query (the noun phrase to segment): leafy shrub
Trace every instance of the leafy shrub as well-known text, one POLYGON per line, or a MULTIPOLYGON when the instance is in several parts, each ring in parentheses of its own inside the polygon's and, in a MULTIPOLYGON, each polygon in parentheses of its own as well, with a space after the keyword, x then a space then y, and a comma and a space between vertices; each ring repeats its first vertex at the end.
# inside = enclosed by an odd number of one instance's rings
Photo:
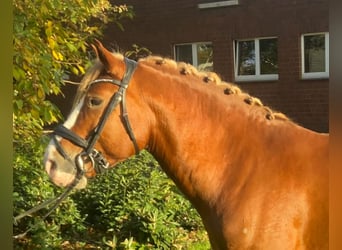
POLYGON ((134 249, 141 247, 148 249, 156 248, 161 249, 180 249, 185 247, 187 249, 192 242, 200 242, 204 244, 208 244, 202 223, 197 213, 191 205, 180 193, 173 183, 160 168, 158 164, 151 155, 144 151, 141 154, 126 161, 116 168, 97 178, 83 191, 75 194, 74 198, 78 207, 82 214, 86 215, 85 221, 93 230, 105 232, 104 242, 109 246, 116 247, 120 249, 127 249, 128 245, 134 245, 134 249), (195 236, 194 232, 199 232, 199 236, 195 236))
MULTIPOLYGON (((209 244, 201 220, 194 209, 178 190, 171 180, 166 176, 152 156, 146 152, 142 152, 141 154, 130 159, 104 174, 97 177, 91 181, 86 189, 74 193, 55 210, 45 221, 40 218, 47 210, 39 212, 31 218, 22 219, 14 228, 14 234, 23 233, 28 227, 32 229, 23 239, 14 241, 14 249, 163 249, 209 249, 209 244)), ((30 152, 20 152, 23 157, 16 157, 17 161, 14 173, 14 210, 16 215, 49 198, 61 192, 59 188, 54 187, 48 180, 47 176, 41 168, 42 146, 37 146, 38 150, 30 152), (32 165, 38 166, 32 169, 32 165)))
MULTIPOLYGON (((45 138, 41 141, 35 141, 30 137, 20 139, 22 143, 15 146, 14 151, 13 191, 13 198, 14 216, 18 215, 50 198, 58 195, 61 191, 49 182, 48 177, 43 169, 41 160, 46 142, 45 138)), ((75 231, 83 229, 81 224, 74 224, 82 220, 72 199, 68 198, 61 206, 44 221, 40 218, 47 212, 47 209, 43 209, 35 214, 31 217, 26 217, 14 223, 13 234, 18 235, 23 233, 28 229, 30 230, 25 237, 22 237, 18 240, 14 240, 14 249, 48 249, 59 248, 63 240, 61 228, 66 225, 73 225, 75 231)))

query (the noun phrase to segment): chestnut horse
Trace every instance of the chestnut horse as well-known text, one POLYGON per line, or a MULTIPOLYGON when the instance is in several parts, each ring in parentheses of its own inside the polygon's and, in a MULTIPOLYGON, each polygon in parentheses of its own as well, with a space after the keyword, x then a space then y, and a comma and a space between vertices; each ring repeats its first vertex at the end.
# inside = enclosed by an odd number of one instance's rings
POLYGON ((45 168, 51 179, 57 186, 84 188, 88 178, 93 176, 102 169, 112 167, 143 149, 149 150, 164 170, 191 202, 201 216, 213 249, 269 249, 274 250, 287 249, 328 249, 328 135, 311 131, 296 124, 280 113, 275 112, 262 104, 260 100, 249 96, 234 85, 222 82, 216 74, 199 72, 192 66, 159 57, 149 57, 135 62, 104 48, 100 42, 96 42, 95 49, 98 59, 82 80, 71 112, 64 124, 57 127, 54 135, 46 150, 44 160, 45 168))

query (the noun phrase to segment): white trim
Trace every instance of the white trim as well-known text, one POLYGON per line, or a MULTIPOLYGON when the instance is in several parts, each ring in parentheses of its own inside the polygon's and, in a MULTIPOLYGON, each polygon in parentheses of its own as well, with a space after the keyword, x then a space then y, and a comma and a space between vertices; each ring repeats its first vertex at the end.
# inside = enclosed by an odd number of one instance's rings
POLYGON ((255 57, 255 76, 257 76, 261 75, 260 72, 260 67, 261 69, 260 62, 260 52, 259 39, 255 39, 254 41, 255 57))
POLYGON ((245 75, 235 76, 236 83, 237 82, 248 82, 265 81, 277 81, 279 79, 279 75, 277 74, 266 74, 264 75, 245 75))
POLYGON ((327 72, 312 72, 310 73, 302 73, 302 79, 328 79, 329 77, 329 73, 327 72))
POLYGON ((235 81, 238 82, 245 82, 266 81, 277 81, 279 78, 279 74, 261 74, 260 71, 260 45, 259 41, 265 39, 277 39, 277 37, 262 37, 258 38, 244 39, 234 40, 234 72, 235 81), (238 71, 239 49, 239 42, 243 42, 241 41, 254 41, 255 59, 255 75, 238 75, 238 71))
POLYGON ((329 50, 330 52, 329 48, 330 50, 329 45, 329 33, 326 33, 325 38, 325 46, 326 50, 325 53, 325 57, 326 67, 327 77, 329 77, 329 71, 330 73, 329 66, 329 50))
POLYGON ((201 9, 213 8, 222 7, 237 5, 240 3, 238 3, 239 1, 237 0, 230 0, 226 1, 220 1, 209 3, 202 3, 198 4, 198 8, 201 9))
POLYGON ((192 56, 193 66, 197 68, 198 66, 198 57, 197 53, 198 55, 197 48, 197 43, 193 43, 192 46, 192 56))
POLYGON ((328 79, 329 77, 329 33, 327 32, 321 32, 317 33, 310 33, 302 34, 301 37, 301 78, 304 79, 328 79), (325 37, 325 71, 323 72, 310 72, 308 73, 304 72, 305 68, 305 64, 304 45, 304 37, 307 36, 311 36, 313 35, 324 35, 325 37))
POLYGON ((237 40, 233 40, 233 48, 234 64, 234 76, 235 80, 236 80, 238 73, 238 66, 239 50, 237 40))

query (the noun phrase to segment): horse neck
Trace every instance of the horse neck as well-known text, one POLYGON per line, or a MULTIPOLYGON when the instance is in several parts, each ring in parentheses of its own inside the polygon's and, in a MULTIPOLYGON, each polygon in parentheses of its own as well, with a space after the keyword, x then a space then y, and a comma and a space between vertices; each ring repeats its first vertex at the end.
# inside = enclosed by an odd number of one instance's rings
POLYGON ((244 143, 241 133, 247 122, 241 114, 249 112, 244 108, 243 102, 237 98, 231 97, 231 102, 223 101, 229 97, 213 86, 207 86, 200 82, 196 84, 186 83, 188 76, 166 77, 154 74, 149 76, 150 82, 145 81, 142 91, 154 116, 154 124, 149 142, 148 149, 157 160, 168 175, 194 204, 200 201, 214 202, 219 194, 216 190, 222 190, 223 180, 227 170, 224 164, 229 163, 232 155, 239 155, 239 147, 234 147, 234 142, 244 143))

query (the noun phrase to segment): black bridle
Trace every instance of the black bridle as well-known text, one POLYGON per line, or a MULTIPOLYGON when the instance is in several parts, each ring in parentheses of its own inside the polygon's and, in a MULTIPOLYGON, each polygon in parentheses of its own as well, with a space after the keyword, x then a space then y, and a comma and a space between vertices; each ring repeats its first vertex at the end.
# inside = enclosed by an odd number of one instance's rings
MULTIPOLYGON (((58 151, 64 158, 72 163, 76 168, 76 174, 74 180, 62 194, 57 197, 48 200, 39 205, 28 210, 21 214, 14 217, 14 224, 16 224, 20 219, 33 213, 53 203, 55 203, 44 216, 43 219, 49 216, 52 212, 68 195, 76 186, 81 179, 85 172, 84 167, 84 163, 86 160, 90 160, 96 173, 101 173, 109 167, 109 163, 100 152, 95 149, 94 146, 98 139, 109 116, 114 109, 121 103, 121 118, 124 126, 132 142, 133 142, 136 154, 140 151, 129 121, 126 106, 126 90, 133 74, 137 66, 136 62, 127 58, 124 58, 126 69, 125 73, 121 81, 113 79, 98 79, 91 82, 90 84, 101 83, 111 83, 120 87, 112 96, 97 125, 93 131, 88 137, 88 139, 84 139, 69 129, 62 125, 58 125, 55 129, 52 137, 58 151), (65 151, 57 138, 57 135, 69 141, 75 145, 80 147, 84 150, 76 156, 74 163, 71 158, 65 151)), ((12 236, 16 239, 23 238, 28 232, 32 230, 32 226, 22 234, 12 236)))
POLYGON ((87 139, 81 137, 69 129, 62 125, 58 125, 54 130, 53 137, 58 152, 66 159, 72 162, 72 160, 63 148, 56 136, 59 136, 69 141, 75 145, 82 148, 84 150, 76 156, 74 164, 77 171, 74 183, 78 182, 84 173, 84 163, 86 159, 91 162, 96 173, 101 173, 109 167, 109 163, 102 154, 94 148, 94 146, 100 135, 109 116, 116 107, 121 103, 121 118, 124 126, 134 146, 137 155, 140 151, 129 121, 126 105, 126 91, 131 78, 137 66, 136 62, 127 58, 124 58, 126 69, 125 73, 121 81, 113 79, 96 79, 89 84, 102 83, 110 83, 119 86, 119 88, 111 98, 97 125, 87 139))

